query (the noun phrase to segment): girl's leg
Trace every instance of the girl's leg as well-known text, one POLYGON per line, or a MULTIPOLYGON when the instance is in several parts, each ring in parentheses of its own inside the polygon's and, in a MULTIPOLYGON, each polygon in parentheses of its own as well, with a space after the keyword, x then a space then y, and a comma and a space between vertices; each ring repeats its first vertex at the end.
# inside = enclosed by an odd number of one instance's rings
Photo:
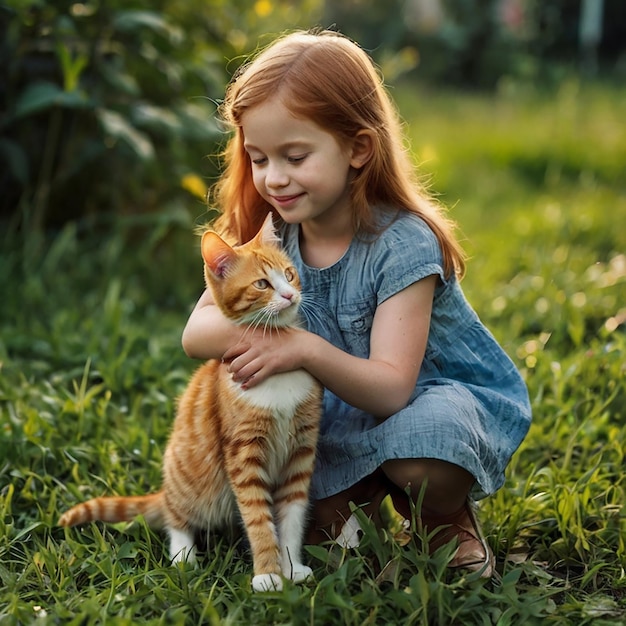
POLYGON ((311 513, 312 521, 307 534, 306 542, 314 544, 336 539, 341 532, 344 525, 352 514, 350 507, 351 502, 362 509, 376 524, 380 523, 379 507, 388 491, 389 483, 381 470, 377 470, 346 490, 324 499, 314 501, 311 513))
MULTIPOLYGON (((413 502, 417 500, 423 487, 425 489, 420 515, 422 523, 429 533, 438 528, 442 528, 431 540, 429 547, 431 552, 454 539, 458 539, 458 549, 450 565, 480 571, 484 577, 490 577, 493 572, 493 556, 484 538, 469 501, 468 497, 475 480, 471 474, 459 466, 435 459, 399 459, 385 462, 382 467, 384 474, 397 489, 405 489, 408 485, 413 502)), ((406 510, 401 510, 401 500, 392 492, 396 507, 406 518, 406 510)))
POLYGON ((350 502, 361 507, 378 522, 378 506, 387 494, 391 494, 398 512, 408 519, 412 515, 405 488, 410 485, 411 498, 416 502, 425 481, 427 485, 423 506, 424 510, 435 515, 446 515, 458 511, 465 503, 474 480, 468 472, 458 466, 434 459, 399 459, 385 462, 381 468, 346 490, 324 499, 315 501, 312 509, 313 527, 306 538, 311 544, 335 538, 351 514, 350 502))
POLYGON ((324 499, 313 502, 312 514, 313 522, 307 537, 308 543, 317 543, 336 538, 345 523, 351 517, 350 502, 362 508, 377 524, 380 520, 379 508, 382 501, 387 494, 391 495, 398 512, 408 519, 412 516, 406 489, 410 484, 411 498, 416 501, 420 493, 421 486, 426 482, 427 492, 424 501, 424 509, 435 515, 445 515, 458 511, 465 503, 474 479, 468 472, 458 466, 433 459, 402 459, 385 462, 379 469, 346 490, 324 499))
POLYGON ((484 577, 490 577, 493 570, 492 555, 482 536, 480 529, 468 502, 469 492, 474 482, 472 475, 457 465, 434 459, 402 459, 385 462, 380 469, 360 481, 348 489, 328 498, 313 502, 312 521, 306 539, 306 543, 320 543, 337 537, 351 515, 350 502, 360 507, 376 524, 380 524, 380 504, 387 494, 391 494, 396 510, 407 519, 411 519, 411 510, 406 490, 408 485, 412 500, 417 501, 423 485, 426 485, 420 516, 424 526, 431 532, 437 528, 444 527, 431 541, 429 547, 431 551, 457 538, 460 546, 450 565, 481 571, 484 577))
POLYGON ((403 490, 410 486, 412 500, 417 501, 424 483, 426 485, 424 494, 423 507, 424 511, 436 515, 448 515, 457 511, 465 505, 470 491, 475 481, 474 477, 464 469, 457 465, 436 459, 399 459, 385 462, 382 466, 382 470, 388 479, 399 488, 403 490))

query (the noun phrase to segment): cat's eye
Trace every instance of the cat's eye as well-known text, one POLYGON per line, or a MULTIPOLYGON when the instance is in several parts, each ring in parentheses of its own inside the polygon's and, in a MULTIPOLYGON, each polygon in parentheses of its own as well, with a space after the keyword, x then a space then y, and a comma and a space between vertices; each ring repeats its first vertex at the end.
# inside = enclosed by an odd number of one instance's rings
POLYGON ((262 290, 268 289, 270 286, 269 280, 265 279, 259 279, 253 282, 253 284, 257 289, 262 290))
POLYGON ((295 276, 295 270, 293 267, 290 267, 286 268, 284 273, 285 277, 288 282, 292 282, 294 280, 295 276))

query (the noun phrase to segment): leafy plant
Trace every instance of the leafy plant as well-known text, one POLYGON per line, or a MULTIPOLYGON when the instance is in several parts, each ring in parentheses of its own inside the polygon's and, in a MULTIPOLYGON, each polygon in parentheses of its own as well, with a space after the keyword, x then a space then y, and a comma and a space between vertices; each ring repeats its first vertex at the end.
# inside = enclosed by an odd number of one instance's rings
MULTIPOLYGON (((167 212, 178 215, 194 204, 199 207, 216 172, 216 154, 223 136, 215 123, 215 110, 228 78, 224 65, 252 47, 252 40, 270 21, 274 28, 296 23, 302 16, 287 3, 212 0, 182 3, 170 0, 67 3, 54 0, 26 3, 14 0, 1 6, 0 82, 5 86, 0 91, 0 156, 1 214, 28 229, 58 226, 70 220, 101 223, 104 215, 167 212)), ((310 0, 301 9, 315 12, 317 1, 310 0)), ((228 69, 236 70, 237 60, 228 69)))
MULTIPOLYGON (((105 212, 145 212, 190 201, 180 184, 184 176, 197 172, 217 136, 210 99, 218 96, 224 80, 217 59, 226 42, 216 38, 199 46, 184 36, 184 22, 177 22, 161 11, 167 4, 129 7, 127 3, 71 4, 50 1, 36 4, 13 3, 3 8, 7 20, 2 54, 3 82, 0 153, 4 159, 2 212, 11 215, 16 204, 20 209, 16 216, 24 227, 39 229, 45 224, 58 224, 70 219, 86 219, 105 212)), ((210 169, 195 175, 207 177, 210 169)))

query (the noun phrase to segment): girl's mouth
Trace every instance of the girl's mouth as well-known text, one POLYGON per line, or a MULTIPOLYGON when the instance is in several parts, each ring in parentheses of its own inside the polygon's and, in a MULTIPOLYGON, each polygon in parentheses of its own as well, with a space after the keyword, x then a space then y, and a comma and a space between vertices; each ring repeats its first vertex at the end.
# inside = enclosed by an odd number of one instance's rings
POLYGON ((291 205, 300 198, 304 194, 300 193, 300 194, 287 195, 277 196, 275 195, 271 196, 273 201, 282 208, 285 208, 291 205))

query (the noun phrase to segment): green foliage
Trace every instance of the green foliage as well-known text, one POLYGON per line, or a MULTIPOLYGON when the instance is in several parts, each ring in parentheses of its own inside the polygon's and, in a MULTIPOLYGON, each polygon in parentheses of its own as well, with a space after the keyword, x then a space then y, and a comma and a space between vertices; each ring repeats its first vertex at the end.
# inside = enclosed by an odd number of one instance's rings
MULTIPOLYGON (((107 214, 135 214, 182 210, 201 203, 216 169, 216 156, 222 136, 215 124, 215 110, 228 77, 223 68, 228 61, 236 60, 230 70, 236 69, 239 55, 253 47, 257 35, 271 24, 273 30, 296 25, 302 14, 286 3, 212 0, 182 3, 171 0, 68 3, 55 0, 26 3, 15 0, 0 6, 0 83, 0 112, 1 212, 29 230, 60 224, 72 219, 92 220, 107 214)), ((318 2, 309 0, 300 7, 311 20, 318 2)))
POLYGON ((616 104, 624 98, 623 88, 573 82, 548 95, 514 85, 491 97, 399 87, 393 91, 408 120, 417 159, 463 229, 471 256, 464 285, 469 298, 522 370, 528 382, 535 418, 529 435, 509 467, 505 487, 482 503, 480 514, 502 578, 490 582, 447 570, 450 545, 429 556, 419 535, 402 548, 389 533, 378 534, 366 522, 363 545, 353 553, 314 545, 306 549, 316 581, 269 594, 250 593, 251 565, 245 546, 214 535, 198 567, 169 567, 161 535, 149 530, 142 521, 112 526, 96 524, 67 530, 55 527, 59 513, 77 501, 104 493, 139 494, 156 488, 175 401, 194 366, 180 350, 180 332, 202 284, 197 244, 189 218, 174 211, 137 219, 118 219, 107 234, 87 234, 71 222, 51 237, 33 231, 19 238, 10 230, 1 234, 0 381, 0 623, 244 624, 587 625, 622 623, 626 618, 625 584, 626 486, 623 474, 626 436, 625 236, 626 210, 624 182, 614 166, 626 153, 626 138, 616 104))
POLYGON ((128 7, 128 3, 78 4, 47 2, 34 6, 16 2, 10 9, 2 60, 7 88, 4 94, 1 149, 6 161, 4 180, 7 190, 2 211, 20 207, 17 216, 25 227, 39 229, 44 224, 58 224, 77 217, 88 218, 103 212, 144 212, 189 201, 180 185, 182 177, 197 170, 216 135, 209 98, 220 92, 223 80, 216 52, 224 43, 217 39, 198 47, 184 37, 184 23, 175 23, 153 5, 128 7))

